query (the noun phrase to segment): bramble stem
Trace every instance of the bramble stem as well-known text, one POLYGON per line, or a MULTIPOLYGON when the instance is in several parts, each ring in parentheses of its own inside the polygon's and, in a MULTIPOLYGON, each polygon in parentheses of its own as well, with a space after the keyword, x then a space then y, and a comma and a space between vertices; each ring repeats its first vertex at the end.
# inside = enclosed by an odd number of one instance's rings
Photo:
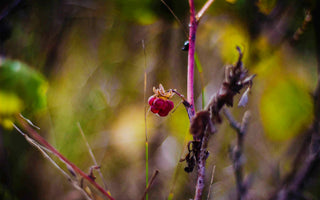
POLYGON ((188 66, 187 85, 187 100, 189 103, 191 105, 189 109, 190 109, 191 117, 193 117, 195 113, 194 104, 194 68, 195 62, 194 58, 195 48, 196 32, 197 28, 197 21, 195 15, 195 11, 194 2, 193 0, 189 0, 190 11, 190 15, 189 34, 189 42, 188 61, 188 66))

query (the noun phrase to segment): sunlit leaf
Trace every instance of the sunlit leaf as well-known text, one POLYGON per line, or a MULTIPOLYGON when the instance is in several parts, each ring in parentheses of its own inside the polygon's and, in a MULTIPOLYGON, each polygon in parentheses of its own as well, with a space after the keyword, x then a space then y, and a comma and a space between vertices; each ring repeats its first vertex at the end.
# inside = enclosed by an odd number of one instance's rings
POLYGON ((234 50, 238 45, 241 48, 244 53, 244 62, 246 58, 246 53, 249 47, 248 44, 248 35, 242 28, 237 25, 233 24, 230 25, 226 25, 221 33, 220 43, 221 47, 221 55, 225 63, 229 63, 235 61, 238 57, 238 52, 234 50))
POLYGON ((42 75, 31 68, 27 65, 19 61, 15 61, 6 59, 1 62, 0 67, 0 90, 2 93, 1 100, 2 108, 0 108, 0 113, 11 112, 19 112, 22 110, 22 106, 29 110, 35 110, 44 108, 46 105, 46 93, 48 85, 45 79, 42 75))
POLYGON ((267 90, 263 94, 260 105, 260 112, 265 133, 270 139, 282 141, 283 140, 289 139, 298 134, 301 130, 301 128, 307 125, 311 122, 312 118, 312 113, 313 107, 311 95, 307 91, 302 84, 298 81, 292 78, 281 77, 269 86, 267 90))
POLYGON ((22 108, 23 108, 23 104, 20 98, 15 95, 16 94, 0 91, 0 114, 3 115, 10 115, 15 114, 21 112, 22 108))

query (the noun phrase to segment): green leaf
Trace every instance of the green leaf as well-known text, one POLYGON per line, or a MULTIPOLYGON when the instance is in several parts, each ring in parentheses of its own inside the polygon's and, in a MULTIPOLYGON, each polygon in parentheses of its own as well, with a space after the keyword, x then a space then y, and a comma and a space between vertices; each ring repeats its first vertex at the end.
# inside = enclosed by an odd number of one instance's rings
POLYGON ((47 82, 43 76, 39 73, 34 70, 27 65, 19 61, 15 61, 7 59, 0 61, 0 82, 1 102, 2 106, 0 109, 0 114, 6 114, 16 112, 20 112, 24 109, 33 110, 37 110, 42 109, 46 107, 46 93, 48 86, 47 82))

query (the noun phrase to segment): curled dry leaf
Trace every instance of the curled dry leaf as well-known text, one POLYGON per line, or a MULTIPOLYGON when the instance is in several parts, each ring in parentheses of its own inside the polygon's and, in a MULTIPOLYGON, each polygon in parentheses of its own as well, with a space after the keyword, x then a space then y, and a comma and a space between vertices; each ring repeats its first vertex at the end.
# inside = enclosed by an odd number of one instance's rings
POLYGON ((195 140, 199 140, 200 141, 204 134, 206 127, 210 120, 210 112, 205 110, 204 110, 196 113, 196 114, 193 118, 191 122, 190 128, 190 132, 193 136, 195 140))

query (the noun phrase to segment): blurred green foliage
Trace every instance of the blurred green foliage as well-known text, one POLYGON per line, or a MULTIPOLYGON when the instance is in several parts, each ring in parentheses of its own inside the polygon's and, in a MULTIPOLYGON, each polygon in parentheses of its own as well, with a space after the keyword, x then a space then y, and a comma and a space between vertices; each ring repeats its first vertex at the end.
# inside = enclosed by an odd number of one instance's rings
MULTIPOLYGON (((184 31, 188 29, 188 2, 184 0, 165 0, 182 22, 182 28, 161 1, 147 0, 112 0, 54 1, 27 0, 18 2, 0 22, 0 53, 4 56, 0 68, 0 149, 1 167, 8 168, 16 166, 13 171, 1 173, 0 197, 10 194, 12 198, 25 199, 29 193, 21 190, 28 182, 19 182, 26 170, 35 176, 29 179, 36 185, 31 199, 73 199, 67 181, 58 176, 58 172, 45 162, 38 152, 34 152, 16 132, 2 129, 11 126, 13 114, 21 112, 41 128, 41 134, 70 160, 86 171, 93 164, 76 125, 79 121, 88 140, 93 149, 112 194, 118 199, 139 199, 144 190, 144 143, 145 139, 144 110, 144 71, 147 72, 147 97, 153 94, 152 87, 162 83, 165 88, 173 88, 186 95, 186 77, 187 53, 180 50, 187 37, 184 31), (30 158, 37 168, 32 170, 27 164, 30 158), (8 178, 14 180, 14 184, 7 183, 8 178), (146 49, 141 48, 143 39, 146 49)), ((317 78, 316 69, 314 29, 311 22, 298 40, 293 40, 292 35, 302 25, 306 10, 313 9, 314 1, 274 1, 216 0, 199 23, 196 41, 196 50, 203 74, 205 90, 202 94, 199 72, 195 71, 195 94, 197 111, 201 108, 202 99, 209 100, 221 83, 225 65, 235 63, 238 57, 235 47, 240 46, 244 53, 244 64, 255 77, 248 105, 245 109, 237 108, 231 110, 239 122, 245 110, 250 110, 253 116, 245 139, 246 173, 256 177, 252 190, 257 193, 256 199, 266 199, 269 192, 275 189, 277 182, 291 167, 284 167, 292 158, 278 159, 285 157, 284 147, 289 146, 295 138, 300 136, 313 119, 313 105, 311 93, 315 88, 317 78)), ((188 132, 189 122, 184 108, 181 104, 171 115, 163 118, 147 113, 147 124, 150 152, 150 177, 154 169, 160 169, 160 174, 150 192, 149 199, 167 199, 177 170, 178 175, 171 199, 187 199, 193 196, 195 174, 186 174, 183 170, 183 164, 177 169, 179 159, 185 155, 185 143, 192 138, 188 132)), ((219 131, 210 141, 208 166, 217 165, 213 198, 218 199, 231 199, 235 192, 233 173, 228 155, 228 148, 234 143, 235 133, 224 120, 223 124, 217 127, 219 131)), ((10 7, 13 1, 0 2, 0 13, 10 7)), ((196 0, 196 7, 198 11, 205 1, 196 0)), ((173 101, 177 107, 180 99, 174 96, 173 101)))
POLYGON ((313 117, 313 101, 311 96, 300 81, 290 77, 285 77, 283 76, 278 78, 278 80, 273 79, 273 81, 264 92, 261 100, 260 109, 261 113, 261 117, 264 127, 266 135, 271 139, 284 141, 290 139, 298 134, 303 130, 309 125, 311 124, 313 117))
POLYGON ((27 65, 19 61, 15 61, 8 59, 0 60, 0 121, 4 127, 10 128, 12 124, 8 123, 8 119, 14 115, 26 110, 30 111, 34 111, 46 108, 46 93, 48 84, 44 77, 38 72, 34 70, 27 65))

